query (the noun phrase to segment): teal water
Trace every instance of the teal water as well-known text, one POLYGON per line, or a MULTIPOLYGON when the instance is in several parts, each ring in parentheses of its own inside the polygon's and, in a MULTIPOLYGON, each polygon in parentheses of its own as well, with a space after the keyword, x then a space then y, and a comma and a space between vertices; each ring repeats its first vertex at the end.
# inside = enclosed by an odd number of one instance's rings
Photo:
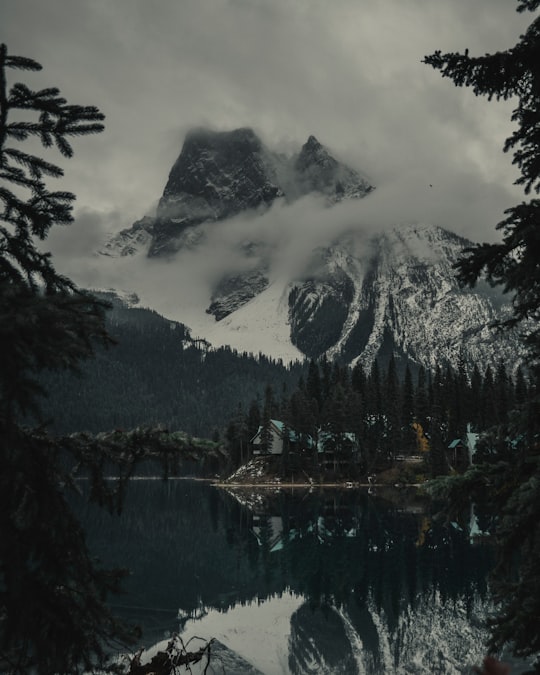
POLYGON ((152 644, 176 632, 215 637, 265 675, 284 673, 470 673, 470 665, 482 658, 486 633, 482 622, 490 607, 486 580, 494 560, 490 545, 471 538, 468 526, 474 520, 474 531, 484 528, 489 519, 463 514, 463 521, 446 526, 435 522, 431 505, 417 498, 414 491, 392 491, 369 494, 367 490, 229 490, 190 480, 138 480, 131 484, 122 516, 112 516, 90 507, 83 512, 91 549, 107 565, 128 566, 131 571, 123 595, 111 601, 119 615, 143 626, 145 644, 152 644))

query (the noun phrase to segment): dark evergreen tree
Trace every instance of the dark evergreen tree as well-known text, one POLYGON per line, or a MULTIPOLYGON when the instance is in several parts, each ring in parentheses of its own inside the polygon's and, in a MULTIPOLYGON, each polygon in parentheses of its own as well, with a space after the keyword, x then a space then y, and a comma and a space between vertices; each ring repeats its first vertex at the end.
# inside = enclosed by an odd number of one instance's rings
POLYGON ((18 144, 29 139, 40 142, 45 149, 55 146, 66 159, 72 156, 70 138, 101 132, 103 116, 95 107, 69 104, 55 87, 34 92, 21 82, 8 87, 7 76, 9 69, 39 71, 42 67, 31 59, 10 55, 5 45, 0 45, 0 349, 2 356, 0 375, 0 661, 3 672, 22 674, 78 673, 99 670, 111 646, 132 641, 136 634, 116 620, 106 602, 110 593, 118 591, 122 571, 102 569, 89 553, 81 526, 67 502, 67 494, 79 494, 75 481, 78 470, 88 477, 90 500, 113 511, 121 509, 123 492, 137 462, 144 457, 178 458, 188 446, 187 440, 157 431, 118 432, 94 437, 84 434, 53 438, 42 424, 36 429, 22 423, 23 415, 28 423, 41 422, 41 373, 79 367, 82 360, 92 355, 95 343, 110 344, 103 319, 106 303, 81 290, 55 271, 50 255, 36 246, 36 240, 44 240, 53 224, 70 224, 74 195, 65 191, 50 191, 44 179, 62 177, 63 169, 21 149, 18 144), (116 485, 105 481, 104 467, 118 471, 116 485))
POLYGON ((104 326, 104 303, 76 288, 72 282, 56 273, 52 264, 50 254, 41 252, 33 242, 45 239, 53 224, 70 224, 73 219, 71 212, 74 195, 64 191, 50 192, 44 181, 45 177, 59 178, 64 174, 61 168, 18 148, 17 143, 35 137, 46 149, 54 144, 65 157, 73 155, 68 137, 97 133, 102 130, 104 117, 95 107, 70 106, 55 87, 35 92, 21 83, 15 84, 7 91, 7 69, 41 70, 41 66, 31 59, 9 55, 5 45, 0 45, 0 204, 2 208, 0 234, 0 332, 3 360, 0 376, 0 391, 3 419, 12 420, 18 411, 35 413, 39 407, 36 397, 40 392, 36 374, 45 369, 75 367, 82 358, 93 353, 93 340, 109 341, 104 326), (38 121, 22 121, 20 111, 31 111, 38 115, 38 121))
POLYGON ((429 451, 428 456, 429 472, 432 477, 442 476, 448 474, 448 466, 446 458, 446 450, 448 443, 447 426, 441 399, 436 393, 430 416, 425 432, 429 439, 429 451))
POLYGON ((417 422, 421 424, 425 428, 427 427, 429 416, 429 404, 427 386, 427 378, 425 369, 422 365, 418 370, 417 383, 415 393, 415 415, 417 422))
POLYGON ((416 435, 412 425, 415 420, 415 412, 414 389, 411 370, 408 363, 405 370, 402 392, 401 416, 403 427, 402 442, 403 452, 406 454, 414 454, 416 450, 416 435))
POLYGON ((260 449, 262 453, 267 453, 271 452, 273 441, 271 421, 272 419, 272 400, 271 387, 268 386, 266 390, 261 422, 261 438, 260 449))
POLYGON ((453 373, 452 392, 452 400, 450 414, 449 425, 452 434, 457 438, 463 438, 467 429, 467 423, 470 422, 468 405, 469 401, 469 380, 465 361, 462 354, 460 356, 457 371, 453 373))
MULTIPOLYGON (((514 162, 522 172, 515 183, 523 186, 526 194, 540 191, 540 155, 538 133, 540 121, 540 76, 539 67, 540 19, 536 18, 513 48, 490 55, 472 58, 466 50, 465 54, 436 52, 424 59, 426 63, 441 71, 442 76, 450 78, 458 86, 471 86, 475 94, 505 100, 516 97, 518 104, 511 117, 519 126, 506 141, 504 151, 514 150, 514 162)), ((467 250, 458 268, 461 280, 473 286, 484 272, 490 283, 503 285, 505 291, 513 293, 514 316, 507 321, 512 325, 530 317, 535 322, 529 340, 539 350, 540 330, 537 326, 540 319, 540 284, 535 273, 539 253, 538 234, 540 219, 540 200, 534 199, 506 210, 508 217, 496 227, 503 232, 503 240, 499 243, 477 245, 467 250)), ((537 0, 519 2, 519 11, 538 9, 537 0)))
POLYGON ((331 389, 331 378, 332 372, 331 365, 328 360, 326 356, 322 356, 320 364, 320 375, 322 395, 322 403, 321 408, 325 401, 329 398, 331 389))
POLYGON ((514 397, 515 403, 518 407, 522 407, 526 403, 529 398, 528 384, 525 378, 524 372, 522 367, 519 367, 516 372, 514 392, 514 397))
POLYGON ((318 407, 317 402, 313 399, 308 399, 304 391, 300 387, 294 392, 290 402, 290 427, 296 431, 298 444, 301 449, 307 449, 311 447, 312 451, 313 466, 318 467, 318 431, 319 427, 318 420, 318 407))
POLYGON ((307 397, 317 402, 318 409, 322 410, 322 391, 321 378, 318 365, 312 358, 309 364, 305 390, 307 397))
MULTIPOLYGON (((288 401, 283 403, 281 421, 283 422, 282 439, 282 457, 281 455, 282 470, 287 474, 291 467, 291 436, 293 428, 291 424, 291 412, 290 401, 288 401)), ((296 456, 292 457, 294 461, 296 456)))
POLYGON ((479 369, 478 364, 474 364, 471 375, 470 388, 469 417, 473 429, 477 431, 481 429, 483 413, 482 406, 482 399, 483 379, 479 369))
POLYGON ((493 402, 497 424, 506 424, 508 421, 508 417, 510 410, 513 405, 513 389, 511 380, 507 373, 504 361, 500 360, 497 366, 495 375, 494 388, 495 398, 493 402))
POLYGON ((365 457, 365 446, 364 442, 365 434, 365 413, 362 399, 358 392, 352 389, 348 397, 348 429, 354 436, 362 458, 362 463, 364 463, 365 457))
POLYGON ((233 467, 237 467, 245 463, 249 458, 249 441, 250 437, 248 427, 248 422, 245 414, 244 414, 242 405, 239 403, 235 414, 229 423, 226 430, 226 437, 228 444, 228 448, 230 457, 233 467))
MULTIPOLYGON (((504 435, 511 439, 513 456, 474 468, 460 481, 444 482, 441 492, 456 501, 482 492, 500 516, 497 537, 500 562, 491 585, 500 604, 498 614, 491 622, 491 649, 500 649, 509 643, 516 655, 528 655, 540 652, 540 634, 538 630, 540 611, 540 467, 538 460, 538 435, 540 431, 540 402, 536 390, 527 403, 526 410, 521 408, 511 414, 508 425, 500 425, 494 434, 500 438, 504 435), (481 489, 489 484, 489 491, 481 489)), ((472 87, 475 94, 503 100, 515 98, 518 103, 511 116, 518 127, 506 141, 504 151, 514 150, 513 161, 521 171, 516 183, 523 186, 526 195, 540 190, 540 17, 536 17, 513 48, 479 57, 471 57, 468 52, 443 54, 439 51, 425 58, 425 62, 437 69, 457 85, 472 87)), ((538 273, 540 254, 540 200, 532 199, 506 210, 506 218, 496 228, 502 231, 502 242, 476 245, 468 249, 458 265, 460 282, 473 286, 483 276, 493 285, 500 285, 512 296, 513 312, 505 325, 514 326, 525 323, 525 342, 530 347, 529 364, 537 386, 540 373, 540 277, 538 273)), ((518 12, 539 10, 540 0, 518 0, 518 12)), ((490 383, 483 382, 485 392, 490 383)))
POLYGON ((345 435, 349 418, 348 414, 346 396, 343 385, 338 381, 332 389, 330 397, 326 400, 323 415, 325 436, 324 449, 326 453, 330 453, 334 458, 334 469, 337 469, 337 464, 343 457, 345 435))
POLYGON ((376 464, 380 464, 381 467, 385 465, 385 457, 383 455, 385 424, 381 378, 378 361, 376 359, 372 365, 367 382, 366 401, 366 424, 365 443, 367 463, 370 470, 374 469, 376 464))
POLYGON ((255 399, 250 405, 249 407, 247 419, 248 434, 250 439, 256 434, 261 423, 261 412, 259 399, 255 399))
POLYGON ((497 417, 494 405, 496 398, 495 386, 492 368, 488 364, 484 374, 481 401, 482 399, 481 428, 484 430, 496 424, 497 424, 497 417))
POLYGON ((393 459, 398 454, 402 453, 402 446, 403 436, 402 432, 401 411, 402 406, 400 386, 397 374, 395 359, 393 354, 389 361, 385 379, 384 393, 384 405, 386 413, 386 427, 385 440, 389 459, 393 459))
POLYGON ((366 374, 361 364, 357 363, 352 369, 351 378, 351 383, 353 390, 357 392, 364 402, 366 397, 367 381, 366 374))
POLYGON ((447 364, 442 371, 442 386, 439 390, 439 401, 441 408, 441 420, 444 425, 445 431, 455 439, 458 435, 453 428, 449 425, 453 423, 456 416, 455 408, 456 398, 455 374, 450 364, 447 364))

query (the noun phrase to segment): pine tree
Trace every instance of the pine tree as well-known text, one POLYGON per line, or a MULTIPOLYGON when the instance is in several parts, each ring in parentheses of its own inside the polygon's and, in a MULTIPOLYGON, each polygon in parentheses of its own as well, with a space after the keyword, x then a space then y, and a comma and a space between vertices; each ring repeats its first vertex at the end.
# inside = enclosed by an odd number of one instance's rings
POLYGON ((481 400, 482 400, 482 415, 481 422, 483 431, 498 423, 493 403, 496 399, 495 386, 492 368, 489 364, 486 368, 484 375, 481 400))
POLYGON ((514 392, 514 399, 517 406, 520 407, 525 404, 529 397, 528 386, 525 377, 524 372, 522 367, 520 365, 516 372, 514 392))
POLYGON ((177 460, 189 443, 158 430, 103 434, 96 437, 83 434, 54 438, 43 425, 29 429, 20 419, 41 422, 40 397, 44 393, 38 378, 43 372, 77 368, 82 360, 92 355, 95 345, 112 343, 105 329, 104 314, 107 304, 82 291, 55 270, 50 255, 39 250, 34 241, 45 239, 52 225, 71 223, 74 195, 65 191, 51 191, 44 180, 62 178, 63 169, 18 147, 21 142, 37 139, 46 150, 54 146, 65 159, 72 156, 71 138, 101 132, 104 115, 95 107, 68 104, 55 87, 34 92, 21 82, 8 87, 8 74, 12 69, 38 71, 42 67, 32 59, 11 55, 5 45, 0 46, 0 349, 3 358, 0 373, 0 663, 3 672, 22 674, 78 673, 98 670, 106 661, 109 647, 132 642, 137 634, 114 618, 107 604, 108 595, 118 591, 123 571, 101 569, 88 551, 81 526, 68 504, 67 493, 77 494, 76 472, 88 476, 89 499, 113 512, 121 509, 126 484, 138 461, 147 457, 177 460), (119 478, 114 486, 104 479, 104 467, 116 468, 119 478))
POLYGON ((409 364, 407 364, 404 377, 402 395, 402 406, 401 415, 403 427, 403 449, 406 454, 413 454, 416 448, 416 437, 412 425, 414 421, 414 390, 411 371, 409 364))
POLYGON ((369 468, 373 469, 375 463, 382 459, 384 465, 384 459, 379 456, 383 446, 384 430, 384 413, 382 395, 382 389, 379 365, 376 359, 372 365, 367 383, 366 400, 366 438, 365 436, 367 461, 369 468))
POLYGON ((456 437, 463 438, 467 429, 467 424, 470 420, 469 404, 470 399, 469 379, 466 364, 462 353, 458 362, 458 367, 457 371, 454 375, 454 412, 452 418, 452 425, 456 437))
POLYGON ((513 384, 506 370, 505 362, 501 360, 497 365, 495 377, 495 383, 496 400, 494 401, 498 422, 504 424, 508 422, 509 411, 513 406, 513 384))
POLYGON ((271 385, 267 385, 265 392, 265 396, 261 424, 261 439, 260 448, 263 453, 271 453, 273 444, 272 426, 271 422, 275 405, 273 391, 271 385))
POLYGON ((248 455, 249 453, 248 444, 249 440, 248 421, 246 415, 244 414, 242 405, 240 402, 235 413, 228 425, 226 431, 226 437, 228 444, 230 458, 234 467, 244 464, 249 459, 248 455))
POLYGON ((317 402, 313 399, 309 401, 304 392, 300 387, 293 393, 290 403, 290 425, 297 435, 298 446, 303 449, 311 447, 313 451, 313 464, 317 469, 318 463, 318 409, 317 402))
MULTIPOLYGON (((423 429, 428 440, 428 447, 427 460, 430 476, 438 476, 446 474, 448 469, 445 454, 446 439, 448 434, 448 415, 447 411, 448 387, 452 381, 447 368, 445 376, 441 373, 441 369, 437 366, 431 387, 432 397, 429 404, 429 409, 423 429)), ((419 375, 420 389, 423 377, 419 375)))
MULTIPOLYGON (((537 133, 540 119, 540 18, 536 18, 514 47, 505 51, 474 58, 468 54, 448 53, 443 55, 439 50, 424 59, 426 63, 441 71, 442 76, 450 78, 458 86, 472 87, 474 94, 505 101, 516 96, 518 103, 512 114, 512 121, 518 122, 518 127, 506 141, 504 151, 514 150, 514 162, 522 172, 515 183, 523 186, 526 194, 540 191, 540 141, 537 133)), ((529 318, 535 322, 529 342, 540 351, 540 331, 538 324, 540 317, 540 280, 535 272, 540 252, 538 233, 540 225, 540 200, 534 199, 506 210, 508 217, 496 226, 503 232, 502 243, 480 244, 466 250, 466 254, 457 267, 463 283, 474 285, 483 273, 492 284, 501 286, 513 295, 513 317, 507 321, 513 325, 529 318)), ((525 0, 519 3, 518 11, 535 11, 539 5, 538 0, 525 0)))
POLYGON ((309 398, 316 401, 319 410, 322 410, 322 389, 321 378, 318 365, 312 358, 309 364, 305 390, 308 397, 309 398))
POLYGON ((347 417, 347 403, 344 389, 341 383, 338 382, 332 387, 330 397, 326 400, 323 412, 324 422, 324 429, 327 435, 324 450, 333 454, 334 458, 334 470, 337 466, 336 463, 343 454, 343 445, 344 435, 346 431, 347 417))
POLYGON ((256 434, 260 425, 261 421, 261 412, 259 399, 254 399, 256 400, 252 401, 249 407, 247 419, 248 434, 250 439, 256 434))
POLYGON ((395 359, 393 354, 389 361, 388 368, 386 373, 384 391, 385 389, 386 427, 386 438, 388 455, 393 459, 395 455, 401 453, 403 436, 402 434, 401 411, 402 404, 400 396, 400 387, 397 374, 395 359))
POLYGON ((46 149, 55 144, 62 155, 69 158, 73 153, 68 137, 99 133, 103 128, 101 121, 104 117, 96 108, 69 105, 54 87, 35 92, 21 83, 15 84, 7 91, 7 69, 39 71, 42 67, 33 60, 8 54, 6 45, 0 45, 0 199, 1 211, 0 242, 0 342, 4 359, 0 373, 1 416, 6 420, 13 419, 17 412, 37 413, 40 389, 35 374, 41 370, 76 366, 80 360, 92 353, 92 345, 96 339, 105 343, 109 341, 104 326, 104 303, 77 289, 71 281, 56 273, 49 254, 40 252, 33 241, 45 239, 52 225, 72 223, 73 194, 63 191, 50 192, 44 181, 45 177, 60 178, 63 174, 62 168, 16 147, 21 142, 36 137, 46 149), (38 121, 23 121, 20 117, 28 111, 38 113, 38 121))
MULTIPOLYGON (((462 284, 473 286, 484 276, 492 285, 500 285, 512 296, 513 315, 503 323, 507 326, 523 325, 529 350, 529 364, 535 381, 528 404, 513 412, 506 427, 500 425, 493 434, 500 437, 503 432, 510 440, 512 457, 496 456, 496 462, 474 467, 458 481, 444 481, 434 490, 455 504, 472 497, 487 499, 499 517, 497 536, 499 561, 492 582, 495 599, 500 603, 497 616, 491 621, 490 647, 496 651, 509 644, 516 655, 529 655, 540 652, 540 634, 537 629, 540 610, 540 465, 538 459, 538 435, 540 431, 540 404, 537 385, 540 377, 540 276, 537 269, 540 256, 540 199, 531 199, 506 210, 506 218, 496 226, 502 233, 502 242, 480 244, 467 249, 456 267, 462 284)), ((513 163, 521 170, 516 184, 523 186, 526 195, 540 190, 540 17, 536 17, 513 48, 479 57, 469 57, 468 49, 464 54, 435 52, 424 61, 438 70, 457 85, 471 87, 475 94, 497 99, 517 99, 517 105, 511 116, 518 126, 505 143, 504 151, 513 150, 513 163)), ((539 10, 540 0, 518 0, 518 12, 539 10)), ((484 393, 494 384, 485 374, 484 393)))
POLYGON ((478 431, 481 427, 481 421, 482 401, 481 396, 483 384, 483 379, 477 364, 474 364, 471 375, 470 388, 470 401, 468 409, 470 421, 474 430, 478 431))
POLYGON ((367 379, 366 374, 361 364, 357 363, 352 369, 351 378, 351 384, 354 391, 358 392, 358 393, 364 402, 366 395, 367 383, 367 379))
POLYGON ((425 367, 421 366, 418 372, 416 389, 415 394, 415 416, 417 421, 425 428, 427 427, 429 418, 429 403, 427 391, 427 384, 425 367))

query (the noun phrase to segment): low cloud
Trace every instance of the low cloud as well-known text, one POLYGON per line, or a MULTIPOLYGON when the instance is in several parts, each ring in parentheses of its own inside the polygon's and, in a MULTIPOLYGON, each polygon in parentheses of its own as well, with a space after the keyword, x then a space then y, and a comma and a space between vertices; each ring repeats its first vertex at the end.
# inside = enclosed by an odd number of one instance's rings
POLYGON ((52 250, 57 258, 64 259, 75 258, 79 259, 91 257, 103 244, 111 234, 117 231, 124 221, 124 216, 120 211, 103 212, 86 208, 75 211, 74 221, 71 225, 52 228, 43 247, 52 250))
POLYGON ((117 288, 138 293, 150 305, 177 318, 199 314, 209 305, 213 289, 224 276, 242 273, 264 265, 272 279, 300 280, 311 266, 314 249, 328 246, 348 235, 348 244, 354 257, 368 259, 371 254, 372 238, 396 225, 408 223, 431 223, 469 237, 469 222, 457 222, 467 200, 467 211, 474 211, 484 219, 486 239, 493 238, 495 223, 501 221, 506 200, 513 195, 501 193, 497 186, 486 183, 483 191, 467 190, 467 174, 458 174, 449 182, 448 177, 411 170, 359 200, 346 200, 330 207, 322 196, 308 195, 290 204, 278 199, 265 213, 248 212, 227 220, 198 226, 203 236, 195 247, 181 250, 171 259, 148 258, 144 252, 133 256, 114 258, 98 254, 110 235, 122 226, 123 214, 117 211, 107 212, 84 210, 78 211, 75 224, 66 228, 53 228, 46 247, 53 252, 59 270, 75 279, 79 285, 94 288, 117 288), (439 185, 438 178, 447 180, 439 185))

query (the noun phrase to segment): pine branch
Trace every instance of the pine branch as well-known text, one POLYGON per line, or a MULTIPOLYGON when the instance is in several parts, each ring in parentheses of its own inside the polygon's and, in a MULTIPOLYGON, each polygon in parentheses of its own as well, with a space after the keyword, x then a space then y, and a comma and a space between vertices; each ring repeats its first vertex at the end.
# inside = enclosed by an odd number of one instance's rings
MULTIPOLYGON (((12 55, 7 55, 5 58, 5 65, 8 67, 23 70, 38 71, 42 70, 42 66, 37 62, 30 58, 12 55)), ((6 45, 2 44, 1 47, 7 54, 7 49, 6 45)))
POLYGON ((518 0, 518 4, 517 11, 521 13, 525 11, 534 11, 540 7, 540 0, 518 0))
POLYGON ((64 171, 56 165, 50 163, 39 157, 25 153, 15 148, 4 148, 4 154, 12 158, 20 164, 26 167, 32 176, 39 179, 43 173, 55 178, 59 178, 64 175, 64 171))

